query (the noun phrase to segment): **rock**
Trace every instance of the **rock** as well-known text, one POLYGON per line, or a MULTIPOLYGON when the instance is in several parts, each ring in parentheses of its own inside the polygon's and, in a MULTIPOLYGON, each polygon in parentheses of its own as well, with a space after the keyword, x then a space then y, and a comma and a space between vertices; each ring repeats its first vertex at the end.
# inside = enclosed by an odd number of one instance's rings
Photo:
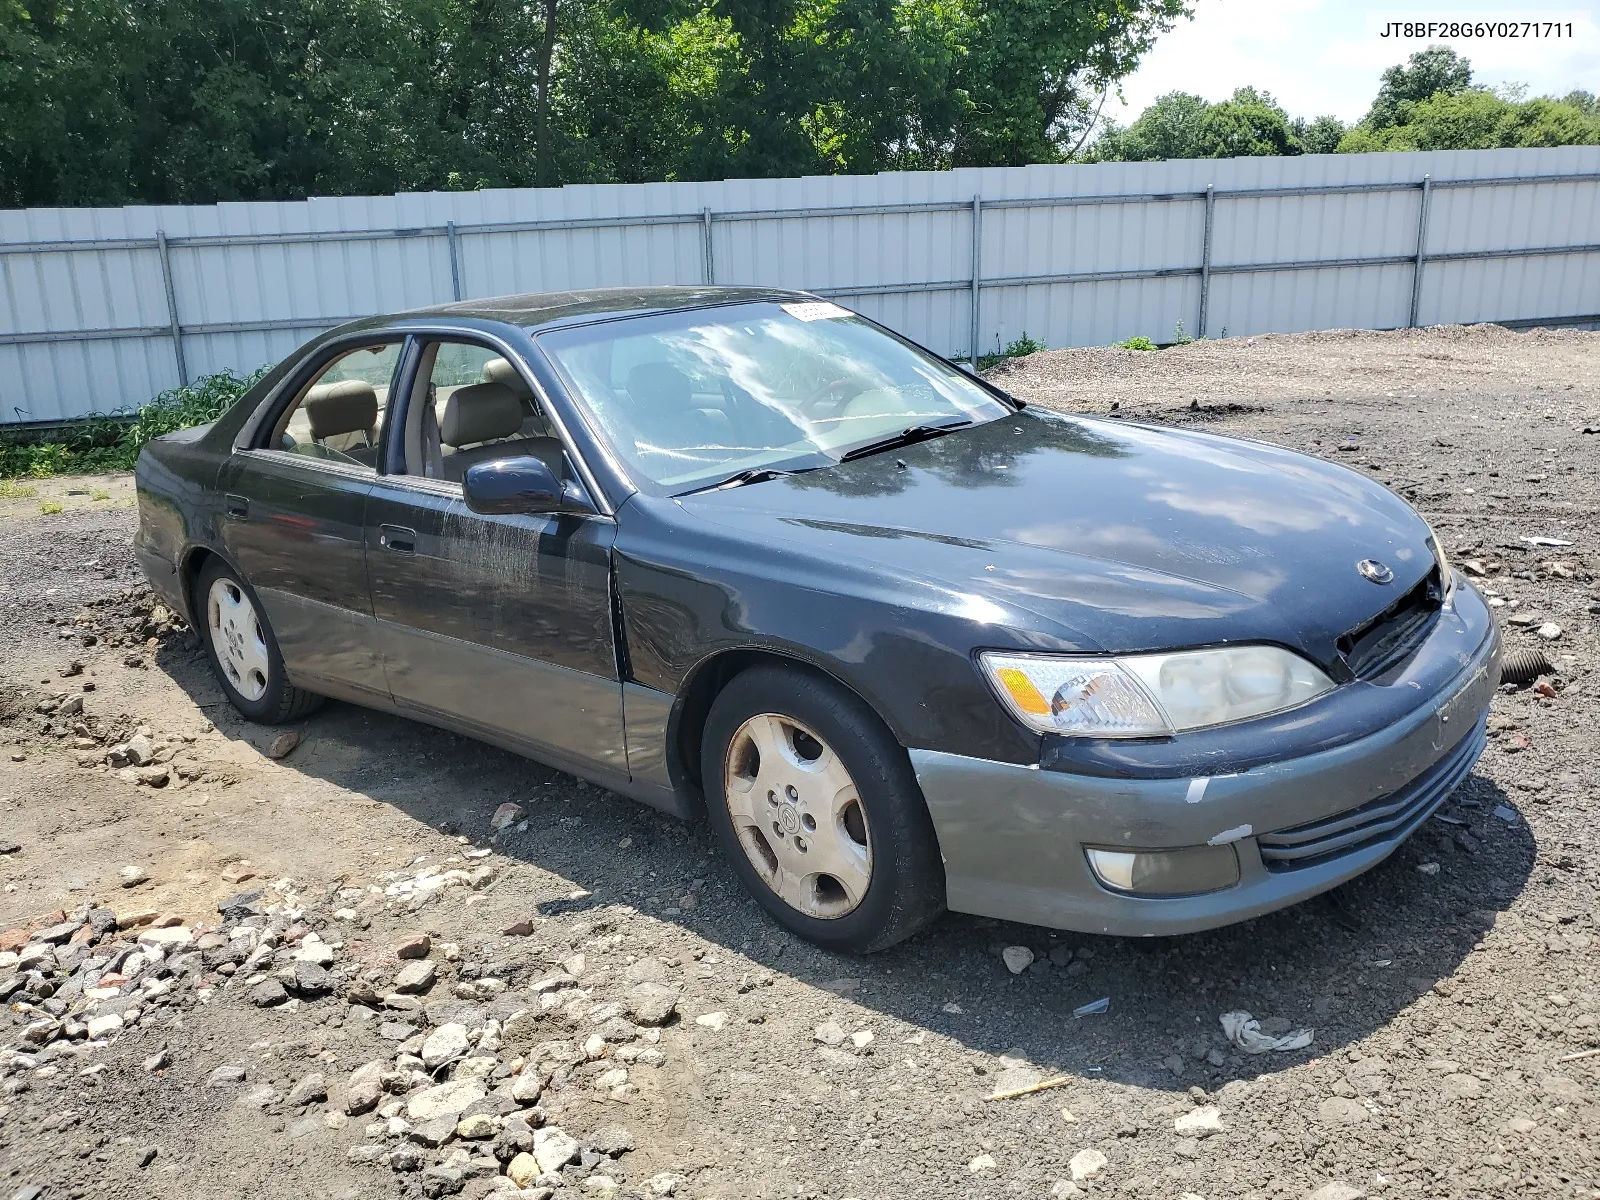
POLYGON ((123 755, 127 764, 136 767, 148 765, 152 762, 155 753, 153 742, 145 733, 137 733, 134 737, 130 738, 123 748, 123 755))
POLYGON ((151 1072, 161 1070, 171 1065, 171 1057, 169 1052, 163 1049, 145 1058, 143 1063, 144 1071, 151 1072))
POLYGON ((1026 970, 1034 961, 1035 956, 1032 950, 1024 946, 1014 946, 1005 947, 1002 952, 1002 958, 1009 971, 1013 974, 1019 974, 1026 970))
POLYGON ((461 1192, 465 1179, 465 1173, 459 1168, 439 1165, 427 1168, 423 1173, 421 1182, 422 1192, 425 1197, 436 1198, 461 1192))
POLYGON ((470 1048, 467 1026, 454 1022, 443 1024, 431 1033, 423 1043, 420 1056, 427 1069, 431 1071, 451 1061, 465 1056, 470 1048))
POLYGON ((727 1013, 719 1011, 700 1015, 695 1018, 695 1023, 700 1026, 705 1027, 715 1032, 722 1030, 726 1025, 728 1018, 727 1013))
POLYGON ((86 1023, 86 1034, 89 1039, 96 1040, 114 1034, 122 1029, 124 1024, 123 1017, 114 1013, 91 1017, 86 1023))
POLYGON ((407 1116, 414 1121, 423 1121, 442 1116, 455 1116, 485 1097, 486 1093, 481 1081, 474 1079, 452 1081, 430 1087, 410 1096, 406 1108, 407 1116))
POLYGON ((436 976, 436 969, 432 961, 423 960, 407 962, 396 974, 394 982, 394 991, 401 994, 417 994, 427 991, 434 983, 436 976))
POLYGON ((663 984, 645 981, 631 987, 626 997, 626 1013, 637 1025, 658 1026, 665 1024, 677 1009, 677 990, 663 984))
POLYGON ((1548 1075, 1540 1081, 1539 1088, 1541 1095, 1558 1104, 1573 1105, 1584 1103, 1585 1091, 1577 1081, 1569 1077, 1557 1075, 1548 1075))
POLYGON ((244 882, 255 877, 258 873, 252 864, 247 861, 240 860, 225 865, 219 873, 219 877, 222 881, 232 884, 244 882))
POLYGON ((311 1073, 301 1079, 291 1090, 287 1098, 287 1104, 295 1107, 325 1101, 327 1097, 327 1089, 324 1077, 319 1073, 311 1073))
POLYGON ((1361 1189, 1340 1180, 1324 1184, 1306 1196, 1306 1200, 1365 1200, 1367 1193, 1361 1189))
POLYGON ((663 1197, 672 1196, 684 1180, 683 1176, 669 1172, 663 1172, 649 1178, 645 1185, 652 1195, 663 1197))
POLYGON ((246 1080, 247 1073, 246 1069, 243 1065, 229 1063, 219 1066, 212 1071, 207 1079, 207 1087, 238 1085, 246 1080))
POLYGON ((588 1146, 599 1153, 614 1158, 634 1149, 636 1145, 634 1134, 624 1126, 612 1124, 599 1127, 589 1135, 588 1146))
POLYGON ((236 1098, 235 1105, 239 1107, 259 1109, 263 1109, 281 1099, 281 1095, 275 1088, 270 1085, 263 1084, 249 1090, 236 1098))
POLYGON ((431 939, 428 934, 424 933, 411 936, 398 944, 394 951, 396 957, 401 960, 417 960, 427 958, 432 949, 431 939))
POLYGON ((813 1042, 826 1046, 835 1047, 842 1045, 846 1038, 845 1032, 837 1022, 827 1021, 817 1026, 813 1035, 813 1042))
POLYGON ((146 767, 138 768, 135 775, 135 781, 139 784, 156 788, 166 787, 170 781, 171 773, 170 768, 165 765, 152 765, 146 767))
POLYGON ((456 1135, 457 1128, 460 1122, 456 1116, 446 1115, 419 1122, 404 1131, 405 1135, 413 1142, 431 1148, 435 1148, 444 1144, 456 1135))
POLYGON ((537 1103, 542 1091, 543 1080, 538 1069, 529 1065, 513 1079, 511 1087, 511 1098, 519 1103, 528 1104, 537 1103))
POLYGON ((1087 1148, 1076 1153, 1069 1162, 1069 1171, 1074 1182, 1079 1182, 1096 1177, 1105 1169, 1109 1160, 1105 1154, 1093 1148, 1087 1148))
POLYGON ((399 1172, 418 1170, 424 1161, 424 1157, 420 1150, 414 1146, 402 1144, 396 1147, 388 1153, 388 1163, 392 1170, 399 1172))
POLYGON ((1484 1093, 1484 1084, 1474 1076, 1464 1073, 1453 1073, 1445 1076, 1441 1082, 1441 1092, 1447 1100, 1472 1100, 1480 1098, 1484 1093))
POLYGON ((124 888, 133 888, 148 881, 150 877, 148 872, 142 868, 134 865, 128 865, 121 868, 118 873, 119 885, 124 888))
POLYGON ((291 730, 281 732, 270 741, 264 751, 268 758, 274 760, 280 760, 288 756, 300 743, 300 736, 297 732, 291 730))
POLYGON ((505 802, 496 808, 489 821, 489 827, 492 831, 499 832, 521 820, 525 814, 525 810, 520 806, 511 802, 505 802))
POLYGON ((1062 1200, 1083 1194, 1083 1190, 1070 1180, 1057 1180, 1052 1184, 1049 1194, 1052 1200, 1062 1200))
POLYGON ((249 997, 252 1004, 262 1008, 274 1007, 287 1001, 289 997, 283 985, 275 979, 267 979, 256 985, 251 991, 249 997))
POLYGON ((217 904, 217 910, 226 922, 233 924, 252 916, 260 916, 262 911, 259 903, 265 890, 258 888, 235 893, 217 904))
POLYGON ((1532 1132, 1537 1126, 1537 1122, 1526 1117, 1512 1117, 1506 1123, 1503 1132, 1522 1135, 1532 1132))
POLYGON ((1225 1128, 1221 1120, 1217 1106, 1207 1105, 1195 1109, 1176 1118, 1174 1122, 1175 1131, 1180 1135, 1201 1138, 1224 1132, 1225 1128))
POLYGON ((455 1132, 458 1137, 468 1140, 477 1140, 492 1139, 500 1130, 500 1121, 489 1113, 478 1112, 462 1118, 456 1127, 455 1132))
POLYGON ((314 934, 304 939, 294 953, 295 961, 308 962, 325 968, 333 963, 335 956, 331 947, 314 934))
POLYGON ((866 1053, 875 1040, 875 1034, 869 1030, 859 1030, 850 1035, 851 1043, 858 1053, 866 1053))
POLYGON ((333 985, 325 968, 313 962, 298 960, 293 963, 293 988, 299 995, 312 997, 324 995, 333 990, 333 985))
POLYGON ((970 1174, 977 1174, 996 1169, 997 1163, 993 1156, 987 1153, 981 1153, 968 1161, 967 1168, 970 1174))
POLYGON ((1354 1124, 1366 1121, 1371 1114, 1360 1102, 1352 1098, 1333 1096, 1322 1101, 1318 1106, 1317 1115, 1320 1122, 1325 1125, 1337 1126, 1354 1124))
POLYGON ((1199 1154, 1199 1145, 1198 1138, 1182 1138, 1174 1144, 1173 1150, 1175 1155, 1186 1160, 1195 1160, 1199 1154))
POLYGON ((540 1173, 552 1173, 557 1172, 581 1153, 580 1144, 557 1127, 536 1130, 534 1148, 532 1153, 540 1173))
MULTIPOLYGON (((531 1153, 523 1152, 515 1155, 508 1166, 506 1175, 520 1188, 525 1190, 542 1171, 536 1159, 531 1153)), ((669 1195, 672 1193, 668 1192, 658 1194, 669 1195)))
POLYGON ((1540 625, 1536 632, 1541 639, 1552 641, 1560 639, 1563 634, 1563 628, 1558 624, 1551 621, 1540 625))
POLYGON ((537 928, 537 922, 530 918, 520 918, 503 927, 499 932, 504 936, 514 936, 519 937, 531 935, 537 928))
POLYGON ((649 982, 656 983, 665 983, 668 977, 668 968, 659 957, 647 956, 637 960, 625 969, 624 978, 630 984, 649 982))
POLYGON ((147 947, 157 947, 169 951, 175 948, 186 947, 194 940, 190 929, 181 925, 168 925, 143 929, 137 937, 139 945, 147 947))

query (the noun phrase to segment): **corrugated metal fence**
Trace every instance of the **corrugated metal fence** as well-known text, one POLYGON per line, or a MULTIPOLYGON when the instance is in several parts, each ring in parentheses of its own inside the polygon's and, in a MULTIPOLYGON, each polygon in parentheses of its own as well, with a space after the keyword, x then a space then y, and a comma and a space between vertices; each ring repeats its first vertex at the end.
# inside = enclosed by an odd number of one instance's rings
POLYGON ((869 176, 480 191, 207 206, 0 211, 0 423, 48 421, 131 408, 180 381, 227 367, 244 372, 279 358, 315 332, 351 318, 464 298, 579 287, 703 282, 784 285, 834 296, 954 358, 997 349, 1025 332, 1053 347, 1106 343, 1141 334, 1165 342, 1178 330, 1214 336, 1343 327, 1385 328, 1471 321, 1572 324, 1600 322, 1600 147, 976 169, 869 176))

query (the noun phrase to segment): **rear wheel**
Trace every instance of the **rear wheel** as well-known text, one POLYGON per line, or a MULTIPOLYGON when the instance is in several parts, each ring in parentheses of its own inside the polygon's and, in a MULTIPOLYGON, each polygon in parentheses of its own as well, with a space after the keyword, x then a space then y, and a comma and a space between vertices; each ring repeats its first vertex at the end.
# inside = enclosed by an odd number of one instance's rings
POLYGON ((195 584, 194 609, 201 622, 200 634, 212 669, 232 705, 247 719, 274 725, 305 715, 319 705, 322 698, 289 684, 275 636, 254 592, 220 559, 213 558, 202 570, 195 584))
POLYGON ((909 937, 937 916, 944 906, 943 872, 932 824, 904 751, 863 701, 831 681, 801 670, 761 666, 736 677, 718 696, 707 719, 701 759, 709 812, 718 835, 746 886, 776 920, 804 938, 832 949, 869 953, 909 937))

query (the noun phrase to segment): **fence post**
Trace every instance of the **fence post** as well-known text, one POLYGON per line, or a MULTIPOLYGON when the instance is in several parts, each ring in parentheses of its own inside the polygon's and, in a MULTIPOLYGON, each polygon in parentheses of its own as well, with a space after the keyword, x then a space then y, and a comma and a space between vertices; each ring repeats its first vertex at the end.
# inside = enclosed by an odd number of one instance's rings
POLYGON ((156 237, 171 331, 171 335, 180 385, 188 387, 189 379, 175 294, 174 282, 167 239, 163 230, 158 230, 156 237))
POLYGON ((1207 183, 1204 200, 1203 246, 1202 252, 1199 309, 1196 337, 1205 338, 1207 330, 1211 268, 1215 196, 1213 184, 1207 183))
POLYGON ((1417 231, 1415 260, 1408 321, 1408 328, 1417 328, 1418 322, 1422 279, 1424 266, 1429 212, 1431 197, 1431 175, 1425 174, 1422 180, 1417 231))
POLYGON ((709 206, 702 209, 702 221, 705 281, 707 285, 715 285, 714 257, 712 233, 712 224, 713 220, 711 210, 709 206))
POLYGON ((454 221, 448 221, 446 227, 452 284, 452 291, 454 300, 459 302, 464 298, 461 283, 457 229, 454 221))
POLYGON ((981 226, 982 204, 980 195, 974 195, 972 202, 971 291, 970 298, 970 363, 975 372, 978 368, 981 307, 980 300, 981 276, 981 226))

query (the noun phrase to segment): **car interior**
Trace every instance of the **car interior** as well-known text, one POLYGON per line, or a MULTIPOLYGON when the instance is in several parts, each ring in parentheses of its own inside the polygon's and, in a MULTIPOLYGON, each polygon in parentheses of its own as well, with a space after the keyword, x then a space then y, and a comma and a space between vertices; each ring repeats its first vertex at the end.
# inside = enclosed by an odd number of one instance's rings
POLYGON ((541 459, 559 479, 565 474, 564 448, 540 410, 532 388, 507 359, 484 347, 462 342, 433 342, 424 349, 408 411, 405 445, 408 474, 460 483, 472 464, 525 455, 541 459))
POLYGON ((401 344, 393 341, 351 351, 333 360, 305 389, 280 420, 273 444, 286 452, 376 469, 379 451, 379 433, 401 344))

